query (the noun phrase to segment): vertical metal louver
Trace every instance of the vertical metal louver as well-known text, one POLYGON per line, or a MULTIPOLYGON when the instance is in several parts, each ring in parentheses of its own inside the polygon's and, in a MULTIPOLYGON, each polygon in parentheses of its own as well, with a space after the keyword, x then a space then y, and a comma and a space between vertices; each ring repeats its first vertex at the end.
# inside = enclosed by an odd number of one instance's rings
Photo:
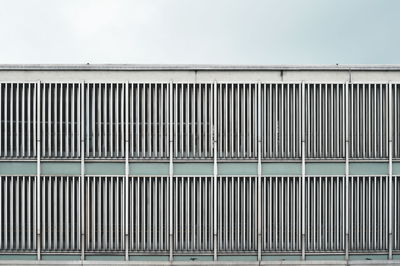
POLYGON ((174 156, 176 158, 213 158, 213 150, 212 146, 213 134, 213 84, 188 84, 180 83, 178 84, 173 84, 173 120, 174 156))
POLYGON ((306 154, 307 158, 345 158, 345 140, 346 102, 345 84, 305 84, 305 111, 306 123, 305 127, 306 137, 306 154))
POLYGON ((130 158, 169 158, 169 130, 168 126, 169 122, 169 93, 168 84, 164 83, 137 83, 133 84, 129 84, 129 109, 130 137, 130 158))
POLYGON ((174 222, 174 250, 181 251, 209 251, 213 250, 213 182, 212 177, 174 177, 174 186, 173 188, 174 194, 173 210, 174 214, 173 218, 174 222))
POLYGON ((85 200, 86 244, 86 249, 90 251, 99 251, 103 250, 112 251, 120 251, 124 249, 124 184, 123 177, 115 176, 85 176, 85 200))
POLYGON ((41 146, 41 156, 45 158, 75 158, 80 157, 80 126, 81 128, 80 117, 81 106, 80 99, 80 84, 68 83, 45 83, 41 85, 40 93, 41 101, 41 146))
POLYGON ((306 176, 305 192, 306 204, 305 216, 306 226, 306 250, 313 251, 344 251, 345 247, 345 207, 346 197, 344 177, 340 176, 306 176))
POLYGON ((169 247, 169 186, 168 177, 160 176, 135 177, 129 177, 129 249, 136 251, 168 251, 169 247))
POLYGON ((36 249, 36 178, 33 176, 0 176, 0 250, 7 251, 31 251, 36 249))
POLYGON ((266 251, 301 251, 301 181, 300 177, 294 176, 287 176, 271 177, 262 177, 262 222, 263 226, 262 231, 262 249, 266 251))
POLYGON ((87 83, 85 86, 85 120, 86 150, 85 157, 92 158, 120 158, 125 156, 125 146, 124 142, 125 132, 125 88, 124 84, 118 83, 87 83))
POLYGON ((392 106, 391 104, 392 110, 392 132, 389 134, 392 134, 393 140, 393 157, 396 158, 400 158, 400 84, 392 84, 392 106))
POLYGON ((400 176, 394 176, 393 179, 392 195, 393 203, 392 207, 394 220, 392 220, 393 240, 393 249, 396 250, 400 250, 400 230, 399 226, 400 222, 400 176))
POLYGON ((387 237, 388 233, 388 208, 387 210, 388 187, 387 176, 350 176, 349 188, 350 226, 349 230, 350 234, 350 250, 355 251, 362 251, 385 250, 388 246, 388 241, 387 237))
POLYGON ((217 207, 218 209, 218 249, 222 251, 257 251, 257 183, 256 177, 232 176, 219 176, 217 189, 218 197, 217 207))
POLYGON ((36 155, 36 90, 37 85, 34 83, 0 83, 0 157, 5 158, 34 158, 36 155))
POLYGON ((244 83, 230 84, 222 83, 224 84, 217 84, 217 101, 218 123, 217 127, 218 151, 218 157, 223 159, 232 158, 257 158, 257 91, 256 84, 248 84, 244 83))
MULTIPOLYGON (((262 158, 301 158, 301 112, 302 108, 301 97, 301 84, 261 84, 262 96, 261 102, 262 122, 262 129, 263 148, 262 158)), ((257 136, 254 132, 253 136, 257 136)))
POLYGON ((360 159, 365 158, 384 158, 388 157, 388 131, 387 127, 388 123, 388 93, 387 84, 350 84, 349 93, 349 121, 350 149, 349 153, 351 158, 356 158, 360 159))
POLYGON ((69 176, 43 176, 40 178, 41 194, 40 196, 41 200, 41 220, 42 244, 41 246, 44 251, 73 251, 80 250, 80 188, 79 177, 69 176))

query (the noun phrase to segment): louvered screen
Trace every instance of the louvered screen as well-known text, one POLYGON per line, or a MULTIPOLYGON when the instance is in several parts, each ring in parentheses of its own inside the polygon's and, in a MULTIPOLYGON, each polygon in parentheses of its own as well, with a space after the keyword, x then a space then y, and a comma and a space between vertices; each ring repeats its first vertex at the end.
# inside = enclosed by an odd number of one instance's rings
POLYGON ((393 203, 392 207, 393 213, 392 229, 393 233, 393 249, 396 250, 400 250, 400 230, 399 226, 400 222, 400 176, 394 176, 392 180, 393 182, 392 193, 393 199, 393 203))
POLYGON ((174 198, 173 206, 174 218, 174 231, 175 237, 174 250, 181 251, 211 251, 213 248, 213 182, 212 177, 174 177, 174 198))
POLYGON ((223 159, 236 158, 257 158, 257 89, 255 84, 227 84, 217 84, 217 104, 218 120, 217 122, 218 157, 223 159))
POLYGON ((169 158, 169 152, 169 93, 168 84, 162 83, 134 83, 129 85, 129 99, 130 147, 130 157, 139 158, 169 158))
POLYGON ((93 251, 119 251, 124 250, 124 184, 123 177, 109 176, 85 176, 85 202, 86 244, 86 250, 93 251))
POLYGON ((346 200, 345 181, 343 176, 308 176, 306 179, 305 189, 306 203, 305 207, 306 235, 306 250, 313 251, 345 251, 345 230, 346 226, 345 221, 345 204, 346 200))
POLYGON ((129 237, 130 241, 129 246, 130 250, 139 251, 167 251, 169 247, 169 188, 168 177, 162 176, 134 176, 129 178, 129 237))
POLYGON ((36 155, 36 102, 36 84, 32 83, 0 83, 0 158, 34 158, 36 155))
POLYGON ((81 125, 80 120, 81 101, 80 88, 80 84, 68 83, 41 83, 40 95, 42 104, 40 108, 41 116, 41 126, 40 130, 41 140, 41 156, 44 158, 80 158, 80 129, 81 125))
POLYGON ((36 250, 36 179, 34 176, 0 176, 0 251, 32 251, 36 250))
POLYGON ((350 250, 355 251, 365 251, 384 250, 388 248, 388 241, 387 237, 388 231, 388 208, 387 210, 388 189, 387 176, 351 176, 349 184, 349 198, 350 214, 349 218, 350 228, 350 250))
POLYGON ((217 194, 218 200, 217 204, 218 222, 218 250, 225 251, 255 251, 257 248, 257 186, 256 177, 239 176, 218 176, 218 183, 217 194))
POLYGON ((69 251, 80 250, 80 188, 79 177, 69 176, 43 176, 40 178, 41 194, 40 196, 41 200, 40 204, 41 210, 41 220, 42 244, 41 246, 44 251, 69 251))
POLYGON ((356 158, 360 159, 365 158, 384 158, 388 157, 388 131, 387 127, 388 119, 388 93, 387 84, 350 84, 349 93, 349 121, 350 149, 349 153, 351 158, 356 158))
POLYGON ((391 104, 392 111, 391 109, 392 115, 392 132, 389 134, 392 134, 393 156, 395 158, 400 158, 400 105, 400 84, 392 84, 392 106, 391 104))
POLYGON ((306 154, 307 158, 345 158, 345 132, 346 110, 346 96, 344 84, 305 84, 305 118, 306 123, 305 127, 306 137, 306 154))
POLYGON ((85 132, 86 150, 85 157, 92 158, 120 158, 125 156, 125 146, 124 142, 125 134, 125 95, 124 84, 118 83, 87 83, 85 86, 85 132))
POLYGON ((173 85, 173 118, 174 158, 213 158, 213 153, 212 143, 213 137, 213 88, 212 84, 199 84, 182 83, 173 85))
POLYGON ((263 251, 301 251, 301 181, 300 177, 294 176, 264 176, 262 179, 262 247, 263 251))

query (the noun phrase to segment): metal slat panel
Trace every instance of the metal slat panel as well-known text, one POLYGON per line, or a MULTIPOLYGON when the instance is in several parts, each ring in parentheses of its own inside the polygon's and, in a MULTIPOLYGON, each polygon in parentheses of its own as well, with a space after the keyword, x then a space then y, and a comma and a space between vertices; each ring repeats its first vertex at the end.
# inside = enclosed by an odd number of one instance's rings
MULTIPOLYGON (((131 148, 129 158, 169 158, 168 145, 168 124, 169 110, 168 105, 169 97, 167 91, 168 88, 166 83, 132 83, 128 84, 129 96, 129 105, 131 109, 129 116, 129 120, 131 124, 129 128, 130 140, 130 144, 131 148)), ((120 130, 122 131, 122 126, 120 130)))
POLYGON ((344 140, 343 138, 345 127, 345 104, 344 106, 345 95, 344 84, 321 84, 307 83, 305 86, 305 91, 306 97, 305 101, 306 117, 306 154, 307 158, 345 158, 344 140))
POLYGON ((392 206, 393 214, 392 226, 393 234, 393 250, 400 250, 400 231, 399 227, 400 219, 400 176, 393 176, 393 181, 392 192, 393 202, 392 206))
POLYGON ((124 95, 123 90, 124 86, 120 83, 85 83, 85 87, 87 94, 86 101, 86 105, 89 111, 85 113, 85 121, 87 125, 87 129, 85 133, 87 146, 85 157, 88 158, 124 158, 124 145, 125 123, 124 118, 122 114, 125 112, 124 101, 121 97, 124 95))
POLYGON ((262 190, 261 188, 262 198, 261 207, 264 213, 262 220, 263 227, 262 238, 262 247, 263 251, 275 251, 280 252, 282 251, 291 252, 301 251, 301 186, 300 177, 296 176, 281 176, 277 177, 273 176, 263 176, 261 182, 262 190))
POLYGON ((218 96, 217 103, 219 111, 218 114, 218 140, 216 140, 222 144, 219 146, 218 157, 222 159, 234 158, 253 159, 257 158, 257 137, 252 135, 257 133, 257 99, 256 84, 242 84, 236 83, 223 84, 217 83, 218 96), (245 88, 248 88, 248 93, 243 93, 245 88), (246 103, 249 105, 248 108, 244 108, 246 103), (245 134, 244 128, 249 133, 245 134), (247 140, 243 140, 245 136, 247 140))
POLYGON ((42 101, 46 103, 42 108, 41 112, 41 138, 42 142, 41 157, 44 158, 79 158, 79 140, 80 128, 79 123, 80 111, 79 88, 78 84, 72 83, 40 83, 40 93, 42 101))
POLYGON ((255 229, 257 226, 257 213, 256 209, 257 199, 257 178, 252 176, 219 176, 217 181, 218 189, 218 212, 220 216, 217 222, 220 234, 218 244, 219 242, 218 250, 227 252, 250 251, 257 251, 257 233, 255 229))
POLYGON ((387 240, 388 225, 386 216, 387 214, 387 199, 388 195, 387 176, 352 176, 350 179, 349 200, 350 214, 350 251, 371 251, 384 250, 388 249, 387 240))
POLYGON ((135 251, 168 251, 169 249, 168 237, 169 231, 168 226, 169 212, 168 214, 169 198, 169 187, 168 178, 163 176, 156 176, 136 177, 129 177, 129 199, 130 197, 129 219, 130 227, 129 236, 130 242, 129 249, 135 251))
POLYGON ((350 106, 350 143, 351 147, 350 152, 350 158, 388 158, 388 152, 388 91, 387 84, 349 84, 350 94, 349 102, 350 106))
POLYGON ((392 84, 392 132, 389 134, 394 134, 392 135, 393 143, 393 158, 400 158, 400 133, 399 135, 400 129, 400 84, 392 84))
POLYGON ((35 204, 35 195, 33 192, 35 189, 36 180, 34 176, 0 176, 0 206, 1 204, 0 211, 0 251, 34 251, 36 247, 35 240, 36 242, 34 222, 35 212, 34 206, 35 204))
POLYGON ((124 251, 124 229, 123 225, 124 217, 124 212, 123 205, 124 197, 123 193, 124 189, 124 182, 122 176, 89 176, 85 178, 85 185, 87 194, 87 208, 85 220, 87 226, 86 235, 87 243, 86 250, 91 251, 124 251))
POLYGON ((345 223, 345 196, 344 177, 340 176, 306 176, 306 236, 307 251, 344 251, 345 239, 345 233, 344 229, 345 223))
POLYGON ((79 194, 79 177, 75 176, 42 176, 40 181, 42 186, 41 193, 42 217, 41 221, 43 238, 42 239, 42 247, 43 251, 78 251, 79 247, 78 242, 80 237, 77 229, 79 226, 80 222, 77 218, 80 211, 80 202, 78 198, 74 198, 79 194))
POLYGON ((34 102, 35 102, 34 89, 36 85, 33 83, 0 83, 0 158, 35 158, 36 156, 35 140, 30 136, 34 136, 34 120, 36 113, 34 102))
POLYGON ((174 217, 174 222, 176 226, 176 230, 174 231, 175 251, 194 251, 198 252, 205 251, 211 251, 213 248, 213 235, 212 228, 208 227, 213 218, 213 215, 207 212, 213 204, 212 196, 213 186, 212 177, 174 177, 174 217))
POLYGON ((207 121, 212 122, 213 118, 208 104, 213 101, 213 95, 211 94, 212 84, 203 84, 173 83, 173 93, 176 97, 174 103, 174 113, 179 113, 179 115, 174 116, 174 125, 175 125, 173 133, 176 137, 174 158, 213 158, 212 143, 204 141, 204 139, 211 139, 212 134, 211 127, 207 125, 207 121))
MULTIPOLYGON (((263 149, 262 158, 301 158, 301 140, 300 121, 301 107, 300 84, 261 84, 262 114, 263 149)), ((251 132, 255 134, 256 130, 251 132)))

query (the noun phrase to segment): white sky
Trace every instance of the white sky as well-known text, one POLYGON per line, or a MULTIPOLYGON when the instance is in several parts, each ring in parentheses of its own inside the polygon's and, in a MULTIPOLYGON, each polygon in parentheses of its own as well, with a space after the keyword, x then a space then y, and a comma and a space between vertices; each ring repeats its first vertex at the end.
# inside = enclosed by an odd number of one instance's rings
POLYGON ((196 64, 371 64, 393 64, 400 63, 400 0, 213 0, 145 0, 141 1, 129 0, 0 0, 0 64, 13 63, 125 63, 196 64))

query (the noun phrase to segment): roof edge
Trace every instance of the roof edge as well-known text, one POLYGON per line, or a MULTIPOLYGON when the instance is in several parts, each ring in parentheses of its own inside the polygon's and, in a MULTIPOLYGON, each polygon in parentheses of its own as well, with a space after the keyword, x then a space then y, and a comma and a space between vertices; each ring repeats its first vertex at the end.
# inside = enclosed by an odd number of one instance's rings
POLYGON ((400 64, 368 64, 346 65, 341 65, 337 64, 333 65, 223 65, 181 64, 0 64, 0 71, 75 71, 79 70, 88 71, 257 71, 336 71, 400 71, 400 64))

